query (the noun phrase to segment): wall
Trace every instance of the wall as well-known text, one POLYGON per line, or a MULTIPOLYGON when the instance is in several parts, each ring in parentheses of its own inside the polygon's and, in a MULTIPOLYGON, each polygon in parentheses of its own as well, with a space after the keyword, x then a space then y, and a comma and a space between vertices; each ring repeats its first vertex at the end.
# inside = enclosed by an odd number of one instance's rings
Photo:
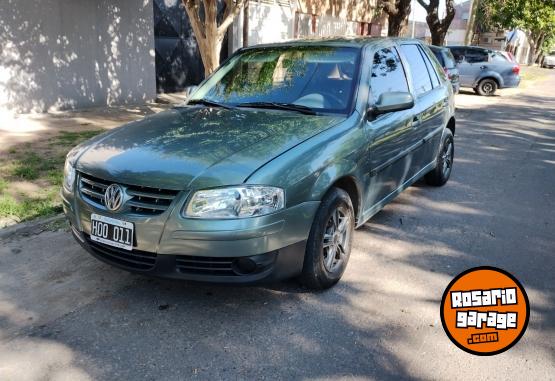
POLYGON ((153 28, 153 6, 150 0, 0 0, 0 109, 7 109, 18 112, 43 112, 48 110, 73 108, 120 103, 136 103, 152 99, 156 96, 153 28))
MULTIPOLYGON (((369 23, 373 20, 379 28, 375 33, 382 33, 383 20, 375 17, 375 6, 376 0, 361 2, 354 0, 303 0, 299 1, 275 0, 265 0, 259 1, 251 0, 249 4, 249 34, 248 45, 254 45, 264 43, 280 42, 297 38, 341 36, 350 36, 361 34, 359 29, 362 23, 369 23)), ((243 26, 243 15, 242 11, 233 24, 232 35, 229 47, 231 52, 243 46, 242 36, 243 26)), ((363 34, 370 34, 369 30, 363 34)))

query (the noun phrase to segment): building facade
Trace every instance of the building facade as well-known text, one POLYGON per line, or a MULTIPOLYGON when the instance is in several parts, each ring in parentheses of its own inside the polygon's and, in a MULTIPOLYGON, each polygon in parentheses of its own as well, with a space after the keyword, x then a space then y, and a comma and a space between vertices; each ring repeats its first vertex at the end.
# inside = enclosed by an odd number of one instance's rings
MULTIPOLYGON (((16 112, 34 112, 128 103, 141 103, 155 98, 157 93, 179 91, 188 85, 200 83, 203 76, 202 64, 195 39, 180 0, 0 0, 0 109, 16 112)), ((248 10, 248 45, 276 42, 297 38, 354 35, 384 35, 385 22, 376 15, 376 0, 250 0, 248 10)), ((243 12, 228 31, 228 41, 224 42, 221 57, 224 58, 243 45, 243 12)), ((224 11, 223 0, 219 11, 224 11)))

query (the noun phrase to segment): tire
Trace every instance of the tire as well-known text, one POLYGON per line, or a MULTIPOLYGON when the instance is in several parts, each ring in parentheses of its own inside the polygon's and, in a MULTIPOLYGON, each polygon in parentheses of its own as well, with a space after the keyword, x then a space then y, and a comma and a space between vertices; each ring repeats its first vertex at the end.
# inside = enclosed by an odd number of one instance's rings
POLYGON ((452 131, 446 128, 442 141, 441 147, 436 159, 436 167, 425 175, 425 180, 429 185, 436 186, 443 186, 449 179, 452 169, 454 157, 454 141, 452 131))
POLYGON ((494 95, 498 88, 497 82, 494 79, 488 78, 484 79, 482 79, 475 90, 479 95, 484 96, 490 96, 494 95))
POLYGON ((309 289, 320 290, 330 288, 340 280, 346 268, 350 255, 355 222, 355 215, 350 197, 344 190, 337 188, 332 188, 324 197, 314 219, 307 243, 302 273, 299 280, 309 289))

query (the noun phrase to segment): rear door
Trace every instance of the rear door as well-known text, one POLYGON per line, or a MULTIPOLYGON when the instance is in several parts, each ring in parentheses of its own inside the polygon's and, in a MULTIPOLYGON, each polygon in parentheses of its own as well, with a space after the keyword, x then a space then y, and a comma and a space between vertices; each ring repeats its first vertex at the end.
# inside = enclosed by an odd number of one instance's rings
POLYGON ((489 69, 488 68, 489 55, 486 49, 467 47, 465 50, 464 60, 459 69, 459 73, 462 86, 473 87, 477 82, 478 78, 481 78, 483 72, 489 69))
POLYGON ((444 83, 445 79, 444 75, 439 76, 434 66, 427 55, 427 51, 419 44, 415 43, 401 44, 401 50, 409 67, 413 85, 413 96, 415 100, 415 112, 417 119, 413 125, 414 134, 422 144, 413 151, 413 165, 415 174, 432 161, 435 155, 434 148, 437 144, 438 136, 444 124, 446 109, 445 105, 448 104, 449 90, 444 83))

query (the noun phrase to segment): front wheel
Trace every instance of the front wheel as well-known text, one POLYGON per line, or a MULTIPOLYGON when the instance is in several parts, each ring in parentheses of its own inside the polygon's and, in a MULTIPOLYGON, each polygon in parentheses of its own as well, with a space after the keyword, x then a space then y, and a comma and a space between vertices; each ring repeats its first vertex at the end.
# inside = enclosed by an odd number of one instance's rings
POLYGON ((452 169, 454 157, 454 141, 452 132, 448 129, 445 129, 441 147, 436 159, 436 165, 433 170, 426 174, 425 179, 429 185, 438 186, 444 185, 449 179, 452 169))
POLYGON ((309 288, 316 290, 326 289, 336 284, 342 276, 349 260, 355 221, 354 211, 350 197, 344 190, 337 188, 332 188, 325 196, 316 214, 308 239, 302 273, 300 279, 303 284, 309 288))

